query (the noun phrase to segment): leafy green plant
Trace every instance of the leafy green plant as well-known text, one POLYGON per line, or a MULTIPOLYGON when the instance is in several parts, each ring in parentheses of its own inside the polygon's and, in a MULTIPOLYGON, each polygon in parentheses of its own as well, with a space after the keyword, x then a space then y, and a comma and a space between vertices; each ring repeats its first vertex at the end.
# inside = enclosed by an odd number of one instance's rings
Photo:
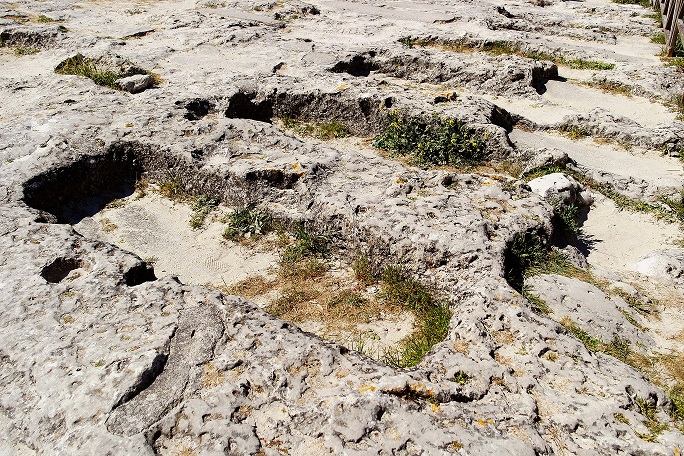
POLYGON ((460 370, 454 375, 454 381, 462 385, 466 384, 470 380, 470 376, 466 373, 460 370))
POLYGON ((266 212, 259 210, 253 205, 249 205, 234 210, 223 220, 228 224, 223 233, 224 238, 230 240, 237 240, 241 238, 251 238, 260 236, 266 234, 274 228, 274 224, 271 215, 266 212))
POLYGON ((193 213, 189 222, 191 228, 198 229, 204 226, 204 223, 208 215, 217 208, 219 203, 217 200, 210 198, 205 195, 197 197, 192 206, 193 213))
POLYGON ((375 146, 401 156, 410 156, 418 166, 449 165, 459 166, 479 163, 485 157, 484 144, 480 136, 461 122, 453 118, 445 119, 434 114, 430 120, 425 122, 424 118, 405 116, 394 110, 387 114, 388 127, 383 132, 375 138, 375 146))

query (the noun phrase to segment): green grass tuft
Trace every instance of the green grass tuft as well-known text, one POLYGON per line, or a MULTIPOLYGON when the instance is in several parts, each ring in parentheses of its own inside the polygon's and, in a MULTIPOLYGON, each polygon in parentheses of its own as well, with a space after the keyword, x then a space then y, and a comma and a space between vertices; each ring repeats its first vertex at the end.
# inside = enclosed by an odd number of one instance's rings
POLYGON ((291 265, 309 257, 326 257, 329 252, 329 246, 330 238, 325 234, 318 234, 308 231, 303 223, 298 223, 295 227, 293 232, 295 239, 295 243, 287 247, 282 253, 281 262, 284 264, 291 265))
POLYGON ((14 49, 14 54, 19 56, 28 55, 32 55, 37 53, 41 51, 40 50, 35 48, 25 47, 18 47, 14 49))
POLYGON ((90 78, 95 84, 114 89, 119 90, 119 87, 114 82, 125 75, 117 71, 107 68, 98 67, 93 59, 86 57, 79 53, 75 56, 67 59, 60 63, 55 69, 55 73, 61 74, 82 76, 90 78))
MULTIPOLYGON (((54 72, 58 74, 82 76, 91 79, 95 84, 117 90, 123 90, 116 84, 116 80, 122 78, 138 74, 134 71, 123 73, 120 69, 106 66, 102 64, 98 64, 94 59, 85 56, 80 53, 63 61, 55 68, 54 72)), ((147 72, 154 77, 155 85, 160 81, 157 75, 147 72)))
POLYGON ((601 90, 605 92, 630 97, 632 96, 632 89, 627 85, 616 81, 602 80, 594 81, 583 82, 582 84, 587 86, 601 90))
POLYGON ((578 211, 578 207, 574 205, 564 203, 562 199, 559 198, 553 202, 554 213, 561 229, 566 233, 571 234, 578 234, 581 230, 581 229, 577 221, 578 211))
POLYGON ((191 228, 196 229, 203 227, 207 216, 217 208, 219 203, 217 200, 210 198, 205 195, 203 195, 196 198, 192 206, 193 213, 189 222, 191 228))
POLYGON ((369 286, 378 282, 380 274, 377 267, 372 262, 368 254, 360 252, 352 263, 352 268, 354 272, 356 280, 361 284, 365 286, 369 286))
POLYGON ((329 140, 351 136, 349 129, 343 124, 336 121, 316 123, 317 122, 304 122, 288 116, 285 116, 281 118, 284 127, 295 131, 296 133, 307 136, 311 136, 323 140, 329 140))
POLYGON ((528 182, 536 178, 555 173, 566 173, 566 168, 556 165, 549 165, 551 166, 546 166, 535 168, 531 170, 524 173, 521 177, 527 182, 528 182))
POLYGON ((381 278, 383 296, 389 303, 397 305, 413 313, 418 323, 418 329, 403 341, 400 349, 385 353, 384 361, 389 365, 400 368, 415 366, 435 344, 444 340, 448 333, 451 311, 434 297, 433 293, 407 273, 404 269, 394 266, 389 266, 383 272, 381 278))
POLYGON ((657 409, 654 403, 642 398, 636 398, 636 402, 640 409, 641 413, 647 419, 642 423, 649 429, 649 434, 636 434, 643 440, 656 443, 658 435, 669 428, 666 424, 660 422, 656 415, 657 409))
POLYGON ((547 60, 557 64, 575 69, 606 70, 611 70, 615 68, 615 65, 611 63, 588 60, 580 58, 570 58, 554 53, 534 51, 533 52, 521 49, 520 45, 514 42, 499 40, 490 42, 478 43, 465 40, 444 40, 433 38, 421 38, 406 36, 397 40, 406 47, 412 47, 416 46, 425 47, 429 46, 436 47, 449 51, 462 53, 467 52, 480 51, 492 55, 515 55, 536 60, 547 60))
POLYGON ((234 210, 223 220, 228 224, 223 233, 223 238, 234 241, 243 238, 252 238, 260 236, 270 232, 273 228, 273 221, 271 216, 267 213, 258 209, 253 205, 249 205, 234 210))
POLYGON ((651 9, 651 7, 650 0, 612 0, 613 3, 622 4, 633 4, 640 5, 645 8, 651 9))
POLYGON ((164 197, 178 202, 182 202, 186 201, 191 196, 187 193, 179 176, 169 176, 166 180, 162 181, 159 185, 158 192, 164 197))
POLYGON ((590 136, 591 132, 582 126, 570 125, 564 125, 559 128, 560 132, 569 138, 573 140, 578 140, 590 136))
POLYGON ((662 45, 666 44, 666 38, 664 34, 665 33, 660 32, 652 36, 650 41, 653 43, 662 45))
POLYGON ((552 314, 552 309, 548 305, 545 300, 541 298, 533 293, 531 287, 523 285, 521 292, 522 296, 532 305, 532 310, 537 313, 542 314, 552 314))

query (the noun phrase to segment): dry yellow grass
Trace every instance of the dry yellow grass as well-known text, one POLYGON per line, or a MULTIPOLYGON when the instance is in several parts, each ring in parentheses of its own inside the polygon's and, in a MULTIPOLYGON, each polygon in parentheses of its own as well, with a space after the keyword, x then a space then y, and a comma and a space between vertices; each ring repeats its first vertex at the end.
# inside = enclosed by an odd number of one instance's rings
POLYGON ((220 287, 221 291, 224 291, 225 293, 237 295, 249 298, 265 294, 274 289, 277 285, 274 281, 270 281, 260 275, 258 276, 252 276, 226 287, 220 287))

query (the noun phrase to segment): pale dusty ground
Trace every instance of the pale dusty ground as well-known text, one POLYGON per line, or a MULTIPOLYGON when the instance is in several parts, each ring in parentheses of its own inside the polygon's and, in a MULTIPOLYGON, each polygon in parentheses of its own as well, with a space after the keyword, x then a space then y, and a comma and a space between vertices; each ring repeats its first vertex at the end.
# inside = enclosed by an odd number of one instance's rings
POLYGON ((584 242, 589 245, 587 260, 592 267, 604 269, 621 274, 629 273, 634 271, 634 265, 640 257, 652 251, 673 246, 674 242, 681 238, 682 234, 677 225, 656 220, 650 215, 621 210, 609 199, 599 194, 595 196, 596 200, 587 214, 587 218, 582 227, 584 242))
POLYGON ((482 96, 512 113, 522 114, 527 118, 538 123, 551 124, 562 121, 566 116, 586 112, 596 107, 600 107, 615 114, 630 118, 645 127, 655 127, 661 125, 668 125, 676 118, 676 113, 666 106, 639 96, 615 95, 582 85, 576 80, 569 79, 565 82, 552 80, 545 82, 545 90, 541 95, 543 101, 538 101, 520 98, 486 95, 482 96))
POLYGON ((219 222, 220 212, 216 211, 208 217, 205 228, 196 230, 190 229, 189 222, 193 210, 187 205, 173 202, 154 193, 148 193, 145 197, 136 200, 134 195, 124 199, 125 206, 106 209, 89 218, 83 220, 74 227, 83 235, 95 235, 134 253, 146 260, 152 260, 157 276, 178 276, 182 283, 219 286, 228 285, 256 274, 267 276, 278 261, 278 252, 270 251, 254 252, 240 244, 224 241, 221 234, 226 225, 219 222))

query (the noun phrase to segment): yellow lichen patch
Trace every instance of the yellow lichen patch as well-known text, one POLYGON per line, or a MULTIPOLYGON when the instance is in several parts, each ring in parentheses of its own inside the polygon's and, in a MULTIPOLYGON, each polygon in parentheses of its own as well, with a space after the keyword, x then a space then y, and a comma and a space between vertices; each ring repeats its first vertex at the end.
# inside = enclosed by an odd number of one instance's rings
POLYGON ((359 390, 362 393, 370 392, 374 392, 377 391, 377 387, 369 383, 364 384, 359 390))
POLYGON ((442 413, 442 411, 441 407, 437 404, 431 403, 431 408, 434 413, 442 413))

